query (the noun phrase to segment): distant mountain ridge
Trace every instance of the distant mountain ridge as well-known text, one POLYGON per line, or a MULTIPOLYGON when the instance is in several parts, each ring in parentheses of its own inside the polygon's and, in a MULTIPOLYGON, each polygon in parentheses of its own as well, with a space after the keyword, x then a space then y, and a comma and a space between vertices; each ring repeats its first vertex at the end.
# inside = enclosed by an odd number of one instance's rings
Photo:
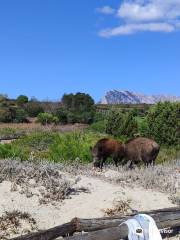
POLYGON ((107 92, 106 92, 100 102, 102 104, 118 104, 122 103, 127 104, 136 104, 141 103, 150 104, 154 104, 158 102, 170 101, 173 102, 180 101, 180 96, 165 95, 161 94, 157 95, 148 95, 125 90, 124 91, 120 90, 112 90, 107 92))

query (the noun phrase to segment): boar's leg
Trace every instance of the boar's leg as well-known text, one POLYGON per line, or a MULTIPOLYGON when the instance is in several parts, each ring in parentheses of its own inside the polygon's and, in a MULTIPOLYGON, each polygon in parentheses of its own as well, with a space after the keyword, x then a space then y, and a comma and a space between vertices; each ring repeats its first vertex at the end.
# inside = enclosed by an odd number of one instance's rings
POLYGON ((133 163, 132 159, 131 161, 130 159, 129 169, 132 170, 134 168, 133 163))
POLYGON ((101 157, 100 164, 100 169, 102 170, 104 162, 105 162, 106 158, 104 156, 102 159, 101 157))
POLYGON ((114 162, 115 162, 115 166, 118 167, 118 159, 117 158, 113 158, 114 162))

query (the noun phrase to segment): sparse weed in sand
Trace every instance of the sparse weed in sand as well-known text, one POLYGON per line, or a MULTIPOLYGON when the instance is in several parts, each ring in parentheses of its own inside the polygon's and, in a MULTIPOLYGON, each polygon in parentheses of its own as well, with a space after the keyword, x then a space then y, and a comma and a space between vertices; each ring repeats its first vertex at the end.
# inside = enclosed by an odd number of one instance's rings
POLYGON ((138 168, 137 166, 134 170, 129 170, 125 167, 121 166, 117 168, 111 165, 109 165, 101 172, 96 171, 92 170, 92 166, 90 165, 83 166, 78 164, 78 163, 67 166, 65 165, 63 166, 63 170, 75 175, 82 174, 89 176, 93 176, 99 178, 118 184, 122 186, 127 186, 131 187, 135 186, 142 187, 146 189, 153 189, 170 194, 170 198, 177 206, 180 202, 180 160, 173 160, 162 164, 160 164, 153 167, 143 168, 145 167, 138 168))
POLYGON ((165 192, 170 194, 170 198, 172 199, 175 204, 180 205, 180 160, 175 160, 177 161, 171 161, 162 165, 158 165, 154 167, 144 168, 137 168, 133 170, 124 171, 122 167, 118 169, 119 175, 120 176, 116 175, 113 180, 114 181, 118 183, 124 182, 131 186, 131 185, 135 184, 142 187, 146 189, 155 189, 161 192, 165 192))
POLYGON ((71 186, 75 183, 70 181, 66 178, 60 174, 58 169, 55 165, 45 164, 47 163, 40 164, 36 164, 28 162, 23 162, 7 160, 0 160, 0 182, 7 181, 12 181, 11 191, 18 191, 22 194, 26 194, 27 197, 31 197, 36 194, 39 198, 39 202, 44 204, 49 203, 53 204, 58 201, 61 201, 66 198, 70 195, 71 191, 75 191, 71 186))
POLYGON ((46 162, 36 163, 26 161, 24 162, 5 160, 0 160, 0 181, 8 180, 12 182, 12 190, 17 190, 20 185, 20 192, 30 197, 38 193, 33 191, 35 186, 38 192, 40 203, 46 203, 60 201, 70 196, 75 190, 72 186, 76 183, 75 180, 71 181, 61 173, 68 173, 74 178, 81 175, 89 176, 97 178, 117 184, 119 184, 123 187, 127 186, 133 188, 134 186, 142 187, 146 189, 154 189, 163 192, 168 193, 173 203, 179 204, 180 200, 180 160, 173 161, 153 167, 145 168, 136 168, 132 170, 128 170, 124 167, 118 167, 118 169, 111 165, 107 166, 102 172, 94 171, 91 164, 87 165, 81 165, 78 159, 71 164, 67 163, 59 163, 55 164, 46 162))
POLYGON ((16 211, 17 210, 10 212, 5 212, 0 218, 0 239, 4 240, 7 239, 12 236, 30 233, 30 232, 37 231, 37 225, 35 219, 31 217, 29 213, 24 212, 16 211))

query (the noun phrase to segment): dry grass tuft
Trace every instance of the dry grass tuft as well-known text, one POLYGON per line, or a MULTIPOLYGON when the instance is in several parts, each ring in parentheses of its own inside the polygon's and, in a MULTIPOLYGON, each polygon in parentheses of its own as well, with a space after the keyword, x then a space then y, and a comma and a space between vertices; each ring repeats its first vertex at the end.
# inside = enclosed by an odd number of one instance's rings
POLYGON ((70 195, 71 191, 75 190, 71 187, 74 183, 68 180, 65 176, 60 173, 56 165, 45 163, 36 164, 29 162, 21 162, 13 160, 14 161, 8 160, 0 160, 0 182, 4 181, 4 180, 12 182, 11 191, 18 191, 22 194, 26 194, 26 197, 31 197, 37 195, 41 204, 52 203, 50 204, 55 204, 55 202, 61 201, 66 198, 70 195))
POLYGON ((171 199, 174 204, 180 205, 180 160, 174 160, 161 164, 152 167, 144 168, 145 167, 137 168, 130 170, 121 166, 117 168, 111 165, 109 165, 101 172, 96 171, 92 170, 92 165, 90 164, 85 166, 75 163, 70 166, 63 165, 63 170, 75 175, 83 175, 100 178, 100 179, 114 183, 119 184, 124 187, 126 186, 131 187, 137 186, 142 187, 146 189, 152 189, 169 194, 171 199))
POLYGON ((8 238, 15 235, 19 235, 29 233, 35 231, 37 231, 37 226, 36 222, 28 213, 24 212, 23 213, 18 211, 13 211, 11 212, 5 212, 5 214, 1 217, 0 218, 0 239, 10 239, 8 238))
POLYGON ((113 204, 114 205, 113 208, 108 208, 103 210, 103 213, 104 211, 105 215, 110 216, 121 215, 125 215, 133 212, 132 211, 132 210, 130 206, 131 200, 124 201, 122 200, 115 200, 113 204))

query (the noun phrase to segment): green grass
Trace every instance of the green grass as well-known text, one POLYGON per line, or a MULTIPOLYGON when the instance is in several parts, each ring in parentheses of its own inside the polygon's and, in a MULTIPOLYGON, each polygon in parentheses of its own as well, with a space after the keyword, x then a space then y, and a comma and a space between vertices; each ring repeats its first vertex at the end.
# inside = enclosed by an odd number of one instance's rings
POLYGON ((55 161, 55 162, 64 161, 73 161, 78 158, 81 162, 90 162, 92 158, 91 155, 90 150, 90 146, 94 145, 98 139, 102 137, 98 134, 95 134, 91 132, 76 132, 72 133, 67 133, 62 135, 62 134, 57 136, 54 144, 50 146, 49 151, 49 159, 55 161))
POLYGON ((78 158, 80 162, 90 162, 91 160, 90 146, 93 146, 97 140, 104 136, 104 135, 91 132, 92 131, 81 132, 83 131, 75 131, 77 132, 65 133, 61 134, 55 133, 40 132, 31 134, 23 137, 9 144, 0 145, 0 158, 5 159, 3 158, 8 158, 24 160, 32 159, 37 160, 46 159, 55 162, 72 161, 78 158))
MULTIPOLYGON (((41 132, 34 133, 24 136, 17 140, 9 144, 0 145, 0 158, 3 159, 7 158, 14 159, 20 159, 21 161, 28 160, 32 160, 36 161, 43 160, 47 160, 55 162, 71 162, 78 159, 79 162, 84 163, 92 162, 92 158, 90 150, 90 146, 92 146, 100 139, 104 137, 112 137, 105 134, 95 132, 88 130, 84 131, 78 131, 67 133, 65 133, 41 132)), ((167 161, 180 158, 180 149, 171 147, 171 148, 160 147, 161 149, 157 159, 157 163, 163 163, 167 161)), ((117 139, 123 141, 127 140, 125 136, 117 139)))

